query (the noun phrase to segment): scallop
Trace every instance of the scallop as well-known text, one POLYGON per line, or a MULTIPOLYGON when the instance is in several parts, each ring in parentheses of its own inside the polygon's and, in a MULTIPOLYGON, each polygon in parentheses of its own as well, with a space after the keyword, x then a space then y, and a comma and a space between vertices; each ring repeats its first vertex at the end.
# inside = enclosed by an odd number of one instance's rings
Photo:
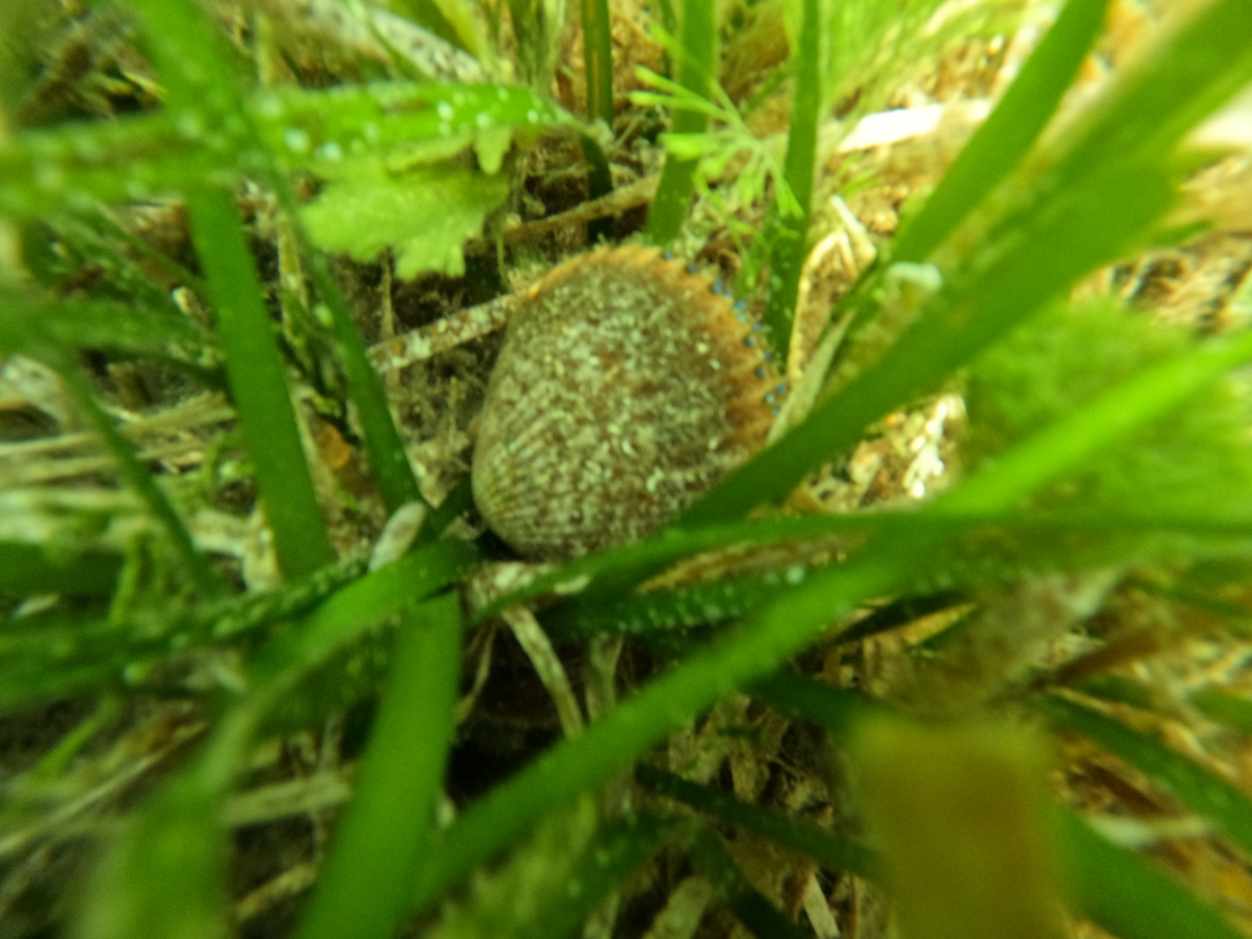
POLYGON ((522 296, 490 379, 473 457, 472 484, 476 504, 489 527, 522 556, 544 560, 566 559, 645 537, 672 519, 723 476, 762 445, 774 416, 769 397, 779 382, 732 303, 704 277, 691 274, 648 247, 617 247, 597 250, 557 266, 522 296))

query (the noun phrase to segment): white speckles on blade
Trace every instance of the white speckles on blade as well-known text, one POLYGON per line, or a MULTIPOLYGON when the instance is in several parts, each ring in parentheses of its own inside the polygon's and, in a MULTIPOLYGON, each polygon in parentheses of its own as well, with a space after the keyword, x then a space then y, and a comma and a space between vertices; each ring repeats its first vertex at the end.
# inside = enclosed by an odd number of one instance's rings
POLYGON ((180 136, 188 140, 199 140, 205 132, 205 118, 203 114, 197 111, 183 111, 178 117, 175 123, 176 128, 180 136))
POLYGON ((284 143, 289 150, 295 153, 303 153, 308 151, 311 145, 311 140, 308 133, 300 128, 292 127, 285 130, 283 136, 284 143))
POLYGON ((317 151, 317 157, 322 160, 329 162, 337 162, 343 159, 343 150, 339 143, 332 141, 328 141, 320 146, 317 151))
POLYGON ((760 355, 741 344, 748 327, 738 321, 728 301, 710 290, 707 280, 687 273, 648 248, 620 248, 597 251, 563 264, 529 290, 514 317, 489 386, 473 462, 473 495, 489 526, 521 553, 536 558, 564 558, 643 537, 668 521, 761 444, 770 421, 764 394, 778 380, 761 367, 760 355))
POLYGON ((43 190, 55 192, 64 189, 65 179, 63 170, 55 164, 42 164, 36 168, 35 177, 36 184, 43 190))

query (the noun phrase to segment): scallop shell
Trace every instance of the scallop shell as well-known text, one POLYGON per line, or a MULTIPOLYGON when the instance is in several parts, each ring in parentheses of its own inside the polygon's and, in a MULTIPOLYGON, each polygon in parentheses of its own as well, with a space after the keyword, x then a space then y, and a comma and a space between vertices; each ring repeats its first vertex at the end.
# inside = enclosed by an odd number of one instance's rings
POLYGON ((690 274, 647 247, 622 247, 596 250, 556 267, 522 296, 489 383, 473 459, 472 482, 476 504, 489 526, 523 556, 560 560, 644 537, 674 517, 725 474, 762 445, 774 417, 768 400, 778 381, 729 301, 704 278, 690 274))

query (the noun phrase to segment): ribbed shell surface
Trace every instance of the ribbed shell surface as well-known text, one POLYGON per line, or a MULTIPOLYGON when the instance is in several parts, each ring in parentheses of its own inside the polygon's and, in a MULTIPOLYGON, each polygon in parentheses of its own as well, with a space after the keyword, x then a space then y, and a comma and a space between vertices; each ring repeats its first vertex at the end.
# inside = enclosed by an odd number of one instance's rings
POLYGON ((764 397, 775 381, 729 303, 703 278, 688 274, 650 249, 620 248, 596 251, 558 266, 525 294, 515 312, 488 387, 473 459, 472 483, 477 506, 491 528, 522 555, 540 559, 564 559, 645 536, 669 520, 762 443, 772 418, 764 397))

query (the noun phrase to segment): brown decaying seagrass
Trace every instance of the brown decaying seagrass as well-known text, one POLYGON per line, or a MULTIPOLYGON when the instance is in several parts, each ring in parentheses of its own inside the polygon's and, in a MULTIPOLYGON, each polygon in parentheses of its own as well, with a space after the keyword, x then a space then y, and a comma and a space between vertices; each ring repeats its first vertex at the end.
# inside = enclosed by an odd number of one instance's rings
POLYGON ((692 274, 648 247, 599 249, 558 266, 522 295, 490 380, 473 458, 472 482, 476 504, 489 526, 524 557, 562 560, 643 537, 673 518, 728 471, 762 445, 774 416, 770 401, 780 382, 729 300, 701 276, 692 274))

